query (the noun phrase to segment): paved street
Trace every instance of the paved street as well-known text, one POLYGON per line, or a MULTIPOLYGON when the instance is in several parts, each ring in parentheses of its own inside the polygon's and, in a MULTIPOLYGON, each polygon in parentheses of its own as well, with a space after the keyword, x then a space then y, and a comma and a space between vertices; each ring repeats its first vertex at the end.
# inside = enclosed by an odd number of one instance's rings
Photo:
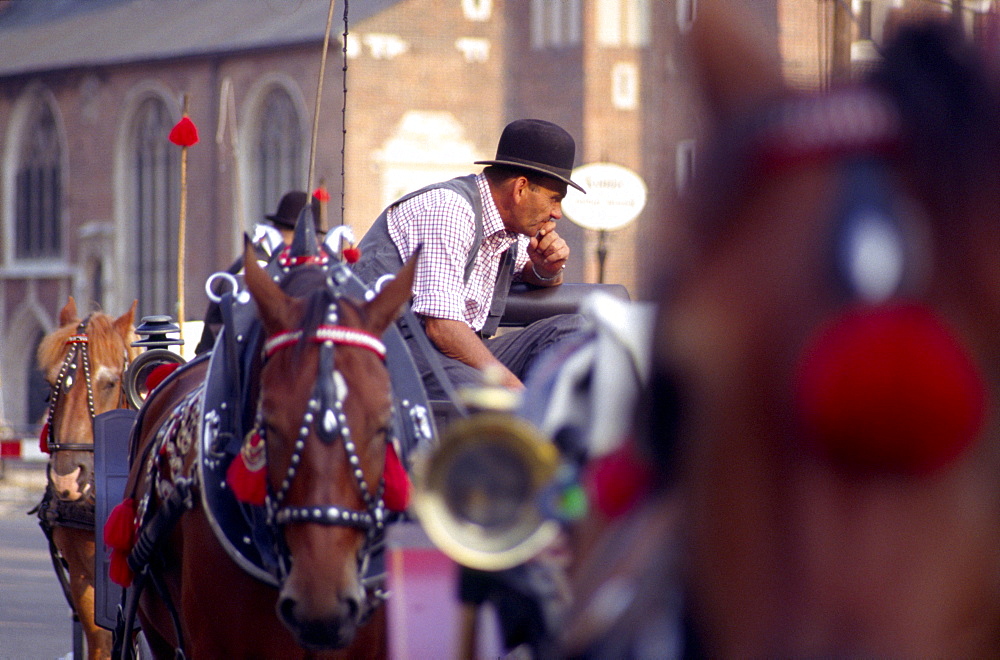
POLYGON ((66 657, 72 650, 72 626, 68 608, 52 568, 44 536, 35 517, 25 514, 40 499, 44 482, 44 463, 26 463, 18 469, 10 467, 14 462, 8 462, 0 478, 0 660, 50 660, 66 657))

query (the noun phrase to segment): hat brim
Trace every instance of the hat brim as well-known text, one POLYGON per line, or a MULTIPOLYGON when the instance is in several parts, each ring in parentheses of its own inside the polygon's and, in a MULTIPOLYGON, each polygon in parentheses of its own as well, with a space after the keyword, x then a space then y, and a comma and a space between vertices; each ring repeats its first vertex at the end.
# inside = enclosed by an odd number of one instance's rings
POLYGON ((280 216, 272 215, 264 215, 265 219, 271 222, 284 228, 293 229, 295 228, 295 224, 293 221, 291 222, 286 218, 280 216))
POLYGON ((491 165, 498 165, 521 169, 530 170, 561 181, 573 187, 586 194, 586 190, 566 176, 550 169, 517 161, 509 160, 483 160, 481 161, 474 161, 474 164, 491 165))

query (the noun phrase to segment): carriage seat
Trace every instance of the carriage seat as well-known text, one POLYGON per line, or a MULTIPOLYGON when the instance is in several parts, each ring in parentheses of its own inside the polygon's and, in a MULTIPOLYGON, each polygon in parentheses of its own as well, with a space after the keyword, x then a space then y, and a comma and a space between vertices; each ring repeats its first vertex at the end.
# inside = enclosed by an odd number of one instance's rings
MULTIPOLYGON (((509 292, 504 313, 499 324, 499 334, 508 329, 524 327, 536 321, 560 314, 577 313, 584 299, 596 292, 601 292, 626 301, 631 300, 627 288, 620 284, 576 283, 566 283, 553 287, 539 287, 524 283, 514 283, 509 292)), ((451 400, 429 400, 438 433, 461 414, 451 400)))
POLYGON ((631 300, 626 287, 618 284, 568 283, 553 287, 538 287, 523 283, 515 283, 509 292, 504 314, 500 321, 500 327, 523 327, 538 320, 560 314, 575 313, 579 310, 582 300, 592 293, 599 291, 612 295, 623 300, 631 300))

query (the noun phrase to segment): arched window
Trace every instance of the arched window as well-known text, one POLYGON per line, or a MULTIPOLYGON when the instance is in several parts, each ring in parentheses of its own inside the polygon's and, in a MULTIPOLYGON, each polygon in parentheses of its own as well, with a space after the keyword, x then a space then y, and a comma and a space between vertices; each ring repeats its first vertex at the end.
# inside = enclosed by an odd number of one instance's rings
POLYGON ((134 117, 132 134, 134 142, 131 152, 134 202, 130 226, 133 237, 136 271, 133 275, 139 303, 138 317, 154 314, 177 315, 177 259, 178 223, 177 208, 179 196, 179 150, 168 142, 168 136, 172 125, 166 105, 160 98, 148 98, 140 104, 134 117))
POLYGON ((265 96, 260 109, 256 144, 257 174, 256 202, 260 205, 254 218, 261 219, 264 215, 273 213, 282 195, 292 189, 302 189, 306 184, 302 165, 303 159, 302 132, 299 117, 292 99, 286 91, 279 87, 273 87, 265 96))
POLYGON ((61 150, 54 114, 48 103, 39 101, 29 121, 21 147, 15 186, 15 254, 18 259, 54 258, 60 255, 62 243, 61 230, 62 189, 61 150))

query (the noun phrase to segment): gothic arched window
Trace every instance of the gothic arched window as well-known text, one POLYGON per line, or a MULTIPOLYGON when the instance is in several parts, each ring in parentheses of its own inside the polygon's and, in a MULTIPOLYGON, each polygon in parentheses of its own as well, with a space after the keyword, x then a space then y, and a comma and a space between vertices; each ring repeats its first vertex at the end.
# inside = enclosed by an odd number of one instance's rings
POLYGON ((299 117, 292 99, 286 90, 275 86, 264 97, 260 110, 255 153, 257 161, 257 181, 256 202, 260 204, 256 218, 273 213, 282 195, 292 189, 302 189, 306 184, 302 167, 303 158, 302 133, 299 117))
POLYGON ((132 133, 133 145, 131 152, 133 199, 130 227, 133 236, 136 270, 133 274, 139 306, 138 317, 155 314, 177 315, 177 244, 178 240, 179 150, 167 140, 172 124, 166 104, 160 98, 148 98, 140 104, 134 116, 132 133))
POLYGON ((33 259, 59 257, 62 245, 62 186, 61 149, 54 115, 49 103, 38 102, 25 132, 17 168, 15 188, 15 256, 19 259, 33 259))

